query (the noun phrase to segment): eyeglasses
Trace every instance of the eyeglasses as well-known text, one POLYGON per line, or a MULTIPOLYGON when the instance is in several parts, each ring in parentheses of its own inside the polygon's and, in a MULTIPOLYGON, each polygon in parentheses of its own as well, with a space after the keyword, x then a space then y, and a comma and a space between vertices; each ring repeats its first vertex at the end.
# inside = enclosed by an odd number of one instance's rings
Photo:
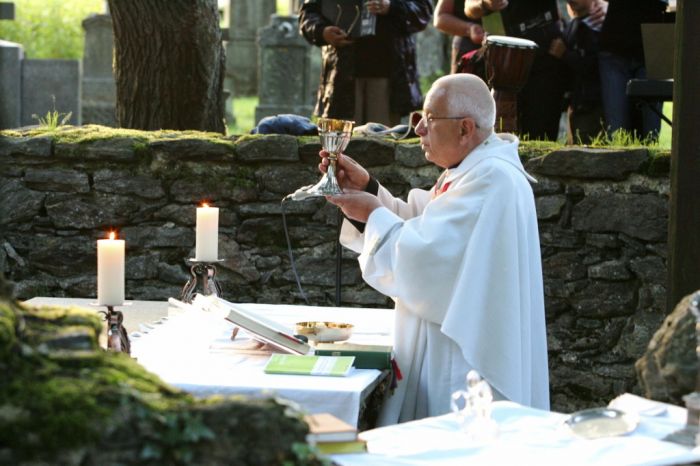
MULTIPOLYGON (((410 114, 409 120, 412 128, 416 128, 422 119, 427 123, 431 123, 436 120, 460 120, 464 118, 472 118, 468 116, 441 117, 432 116, 426 117, 425 116, 423 111, 415 111, 410 114)), ((475 122, 475 126, 478 130, 481 127, 475 122)))

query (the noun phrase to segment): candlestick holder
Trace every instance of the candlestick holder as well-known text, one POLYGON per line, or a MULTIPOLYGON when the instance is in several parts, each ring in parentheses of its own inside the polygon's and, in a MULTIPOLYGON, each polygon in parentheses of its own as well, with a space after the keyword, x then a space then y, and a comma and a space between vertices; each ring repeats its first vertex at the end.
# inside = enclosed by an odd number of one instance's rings
POLYGON ((190 269, 191 277, 184 286, 179 300, 191 304, 198 290, 198 284, 202 295, 214 295, 218 297, 222 297, 222 290, 216 279, 216 270, 215 263, 219 262, 223 262, 223 258, 215 261, 200 261, 192 258, 187 261, 192 264, 190 269))
MULTIPOLYGON (((108 309, 105 311, 97 311, 102 314, 103 314, 107 323, 107 349, 110 351, 119 352, 123 352, 130 355, 130 341, 127 330, 123 324, 123 315, 121 311, 115 309, 116 305, 103 305, 96 303, 90 303, 94 306, 104 306, 108 309)), ((125 306, 132 304, 129 302, 125 302, 120 305, 125 306)))
POLYGON ((696 377, 696 386, 695 391, 683 397, 687 410, 687 417, 685 427, 668 435, 664 440, 673 442, 692 447, 700 444, 700 290, 691 295, 689 306, 690 311, 696 319, 696 356, 698 360, 698 371, 696 377))

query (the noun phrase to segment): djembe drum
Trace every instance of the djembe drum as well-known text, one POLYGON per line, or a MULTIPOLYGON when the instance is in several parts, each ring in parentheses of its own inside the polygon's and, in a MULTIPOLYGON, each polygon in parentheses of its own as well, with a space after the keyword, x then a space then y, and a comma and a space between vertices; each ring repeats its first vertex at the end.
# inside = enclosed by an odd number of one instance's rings
POLYGON ((517 94, 525 84, 528 78, 538 45, 534 42, 526 39, 505 36, 489 35, 485 41, 485 59, 486 77, 496 103, 496 131, 511 132, 517 130, 517 94))

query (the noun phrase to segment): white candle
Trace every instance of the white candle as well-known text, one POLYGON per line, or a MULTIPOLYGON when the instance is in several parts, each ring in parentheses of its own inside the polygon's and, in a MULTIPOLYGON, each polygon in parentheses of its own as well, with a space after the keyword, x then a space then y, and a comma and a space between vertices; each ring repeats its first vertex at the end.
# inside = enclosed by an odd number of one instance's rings
POLYGON ((195 260, 206 262, 213 262, 218 260, 218 227, 219 209, 215 207, 211 207, 206 203, 197 208, 196 219, 196 249, 195 260))
POLYGON ((109 239, 102 239, 97 241, 97 299, 99 305, 112 306, 123 305, 125 298, 124 292, 125 260, 125 241, 115 239, 115 232, 110 232, 109 239))

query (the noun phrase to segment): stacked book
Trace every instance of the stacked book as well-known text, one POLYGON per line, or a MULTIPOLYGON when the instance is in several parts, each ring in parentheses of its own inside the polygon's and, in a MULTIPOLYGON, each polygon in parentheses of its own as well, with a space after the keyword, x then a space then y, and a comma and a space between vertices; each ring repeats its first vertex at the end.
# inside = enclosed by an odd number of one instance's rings
POLYGON ((359 453, 367 451, 366 442, 358 437, 358 432, 356 428, 329 413, 305 415, 305 420, 309 426, 309 433, 306 438, 307 442, 317 448, 321 454, 331 455, 332 454, 359 453))

